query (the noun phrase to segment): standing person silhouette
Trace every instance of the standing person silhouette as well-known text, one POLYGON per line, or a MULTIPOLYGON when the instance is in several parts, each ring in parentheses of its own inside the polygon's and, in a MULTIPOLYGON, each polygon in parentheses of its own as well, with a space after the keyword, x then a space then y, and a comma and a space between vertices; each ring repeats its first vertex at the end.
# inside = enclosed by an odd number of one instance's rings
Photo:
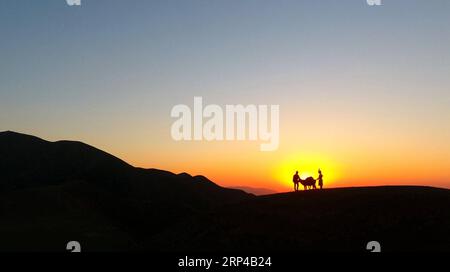
POLYGON ((318 170, 319 175, 318 180, 318 184, 321 190, 323 187, 323 177, 321 169, 318 170))
POLYGON ((293 175, 294 191, 298 191, 299 187, 299 184, 300 178, 298 174, 298 172, 297 170, 294 176, 293 175))

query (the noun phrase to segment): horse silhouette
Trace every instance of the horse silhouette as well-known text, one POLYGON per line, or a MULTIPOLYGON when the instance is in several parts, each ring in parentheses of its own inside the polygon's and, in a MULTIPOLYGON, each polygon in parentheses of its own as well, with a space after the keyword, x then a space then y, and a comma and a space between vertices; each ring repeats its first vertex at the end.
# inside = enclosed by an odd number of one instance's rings
POLYGON ((316 189, 316 181, 313 177, 309 177, 304 180, 300 179, 300 183, 304 186, 304 190, 311 189, 316 189))

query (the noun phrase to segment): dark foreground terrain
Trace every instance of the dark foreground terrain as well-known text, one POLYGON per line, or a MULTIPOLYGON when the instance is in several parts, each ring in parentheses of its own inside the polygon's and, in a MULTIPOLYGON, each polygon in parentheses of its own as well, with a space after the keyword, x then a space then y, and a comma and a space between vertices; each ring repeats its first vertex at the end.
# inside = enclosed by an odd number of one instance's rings
POLYGON ((68 241, 79 241, 84 251, 149 250, 170 251, 364 251, 367 241, 375 240, 380 242, 384 251, 450 251, 450 190, 425 187, 408 187, 404 186, 386 187, 330 189, 318 191, 278 194, 257 197, 242 191, 223 188, 201 176, 193 177, 187 174, 175 174, 160 170, 135 168, 104 152, 82 143, 64 141, 51 143, 35 137, 11 132, 0 132, 0 251, 64 251, 68 241))
POLYGON ((374 240, 381 243, 384 251, 450 251, 450 211, 450 190, 425 187, 388 186, 383 187, 345 188, 280 194, 265 196, 220 208, 215 212, 193 218, 184 223, 168 230, 158 237, 162 248, 188 250, 198 249, 217 250, 283 251, 364 251, 367 242, 374 240))

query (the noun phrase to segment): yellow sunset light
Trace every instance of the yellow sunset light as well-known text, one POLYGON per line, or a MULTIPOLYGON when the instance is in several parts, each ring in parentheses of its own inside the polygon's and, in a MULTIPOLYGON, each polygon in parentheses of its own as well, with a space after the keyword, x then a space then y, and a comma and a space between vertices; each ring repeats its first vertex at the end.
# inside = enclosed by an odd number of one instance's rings
POLYGON ((332 161, 319 155, 311 154, 300 154, 298 155, 292 155, 284 159, 274 170, 274 177, 281 185, 283 187, 290 189, 293 185, 292 178, 296 171, 298 171, 301 179, 305 179, 311 176, 316 180, 318 177, 318 170, 321 169, 323 176, 325 187, 331 187, 337 185, 336 182, 339 176, 338 166, 332 161))

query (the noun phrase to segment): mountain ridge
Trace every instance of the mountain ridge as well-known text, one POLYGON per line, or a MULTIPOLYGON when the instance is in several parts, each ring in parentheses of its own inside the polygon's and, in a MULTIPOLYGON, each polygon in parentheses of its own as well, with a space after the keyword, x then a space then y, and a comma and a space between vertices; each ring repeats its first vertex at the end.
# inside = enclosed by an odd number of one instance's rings
MULTIPOLYGON (((232 192, 231 190, 220 186, 203 176, 195 176, 185 173, 176 174, 169 171, 152 168, 148 169, 136 167, 129 164, 117 157, 85 143, 77 141, 62 140, 53 142, 47 141, 35 136, 19 133, 12 131, 4 131, 0 133, 0 157, 8 158, 0 165, 1 173, 14 182, 31 182, 32 179, 45 180, 48 182, 43 185, 49 184, 48 180, 55 181, 49 183, 57 183, 64 179, 85 179, 89 180, 101 178, 115 179, 114 175, 124 178, 129 175, 134 175, 153 176, 156 178, 163 178, 167 180, 176 180, 180 183, 192 182, 192 184, 199 183, 201 187, 206 185, 225 192, 232 192), (40 168, 38 172, 34 169, 40 168), (17 175, 20 170, 21 174, 17 175)), ((235 193, 245 194, 242 190, 234 190, 235 193)), ((14 187, 16 184, 8 184, 14 187)))
POLYGON ((165 170, 136 168, 105 152, 80 142, 72 141, 49 142, 33 136, 12 132, 0 132, 0 232, 0 251, 65 251, 65 244, 72 240, 81 241, 84 251, 139 251, 143 250, 160 251, 263 251, 267 252, 280 251, 302 252, 319 251, 365 251, 365 244, 372 240, 380 241, 384 251, 450 251, 450 238, 447 233, 450 228, 450 190, 425 186, 384 186, 337 188, 284 193, 256 196, 238 190, 223 188, 201 175, 193 176, 187 173, 176 174, 165 170))
POLYGON ((9 131, 0 133, 0 220, 3 222, 0 227, 0 240, 5 242, 0 246, 0 250, 17 247, 21 250, 38 250, 37 245, 47 244, 51 249, 63 242, 64 237, 73 236, 84 237, 92 242, 95 248, 109 248, 101 241, 117 241, 120 246, 114 245, 113 248, 125 248, 129 249, 139 247, 138 240, 155 234, 187 217, 200 213, 207 212, 215 207, 228 203, 238 202, 253 196, 242 191, 223 188, 204 177, 194 177, 188 174, 176 174, 165 170, 137 168, 106 152, 81 142, 73 141, 62 141, 50 142, 34 136, 9 131), (91 232, 95 233, 94 237, 85 237, 91 232), (24 221, 33 222, 28 228, 24 221))

